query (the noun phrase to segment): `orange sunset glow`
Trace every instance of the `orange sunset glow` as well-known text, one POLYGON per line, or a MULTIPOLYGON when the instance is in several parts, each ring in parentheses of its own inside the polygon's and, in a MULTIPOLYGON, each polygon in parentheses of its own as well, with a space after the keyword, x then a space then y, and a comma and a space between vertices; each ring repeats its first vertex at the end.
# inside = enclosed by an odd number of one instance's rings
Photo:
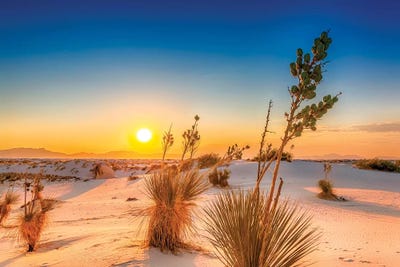
POLYGON ((317 267, 400 266, 400 0, 305 0, 301 1, 279 0, 40 0, 0 0, 0 267, 50 266, 59 267, 267 267, 313 266, 317 267))

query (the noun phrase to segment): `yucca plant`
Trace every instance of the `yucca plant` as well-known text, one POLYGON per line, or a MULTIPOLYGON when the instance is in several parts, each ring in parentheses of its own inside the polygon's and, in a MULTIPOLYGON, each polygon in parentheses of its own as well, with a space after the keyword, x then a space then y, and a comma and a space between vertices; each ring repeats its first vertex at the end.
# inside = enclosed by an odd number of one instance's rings
POLYGON ((281 203, 273 210, 267 211, 267 199, 265 194, 254 195, 254 191, 240 191, 227 191, 217 196, 216 200, 205 208, 206 219, 205 220, 206 229, 209 234, 208 239, 215 249, 218 257, 225 266, 240 267, 250 267, 293 266, 300 262, 303 257, 315 249, 319 235, 311 225, 310 217, 303 213, 299 213, 297 206, 289 205, 287 201, 281 203))
POLYGON ((196 205, 195 200, 209 187, 204 177, 200 175, 197 169, 191 169, 187 171, 179 171, 175 169, 167 168, 154 173, 144 182, 147 196, 151 202, 151 205, 143 209, 136 211, 135 214, 149 217, 146 239, 146 245, 159 248, 162 251, 170 251, 175 254, 182 248, 190 248, 184 240, 193 229, 192 217, 193 209, 196 205))
POLYGON ((19 232, 20 239, 24 240, 28 246, 28 252, 31 252, 35 250, 36 245, 39 240, 48 219, 48 215, 47 212, 53 209, 55 205, 54 201, 50 199, 43 199, 42 193, 43 187, 40 180, 41 178, 41 173, 34 178, 33 185, 25 180, 24 187, 25 191, 24 204, 24 213, 20 216, 19 221, 20 221, 19 232), (27 193, 30 192, 31 198, 27 203, 27 193))
POLYGON ((226 187, 230 184, 228 184, 228 180, 230 177, 231 172, 228 168, 222 169, 224 170, 219 170, 216 168, 215 168, 209 173, 208 178, 209 182, 214 186, 226 187))
MULTIPOLYGON (((258 160, 256 183, 254 190, 246 192, 242 191, 229 191, 218 196, 215 201, 206 207, 204 220, 208 234, 208 238, 215 249, 218 257, 226 266, 238 267, 291 266, 301 265, 303 257, 315 250, 319 235, 310 223, 310 217, 303 212, 299 212, 297 207, 279 200, 283 183, 282 177, 277 187, 279 171, 284 149, 290 141, 300 136, 307 129, 316 130, 316 123, 338 100, 338 95, 332 97, 328 94, 318 104, 304 105, 302 104, 316 97, 316 89, 322 78, 322 68, 326 65, 323 61, 327 55, 327 51, 332 41, 328 36, 328 32, 323 32, 314 42, 312 49, 313 58, 309 53, 303 54, 302 50, 298 48, 296 62, 290 64, 290 70, 292 75, 297 78, 298 84, 291 87, 289 93, 291 98, 290 109, 285 115, 287 124, 279 148, 270 159, 266 157, 258 160), (267 195, 260 191, 260 185, 262 180, 275 160, 270 189, 267 195)), ((259 155, 270 154, 272 145, 266 143, 272 105, 270 100, 264 128, 260 141, 259 155)))
POLYGON ((8 218, 9 215, 11 210, 11 206, 17 203, 18 199, 19 199, 18 195, 14 193, 12 189, 9 189, 4 195, 3 199, 0 202, 0 225, 2 225, 4 221, 8 218))

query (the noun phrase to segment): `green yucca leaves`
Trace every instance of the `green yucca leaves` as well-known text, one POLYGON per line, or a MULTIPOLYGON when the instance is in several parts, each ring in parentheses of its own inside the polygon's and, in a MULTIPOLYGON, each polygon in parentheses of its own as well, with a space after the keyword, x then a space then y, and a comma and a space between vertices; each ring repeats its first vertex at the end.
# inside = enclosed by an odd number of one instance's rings
POLYGON ((218 257, 226 266, 239 267, 295 266, 299 265, 304 257, 316 249, 319 234, 311 226, 309 216, 299 211, 297 206, 293 206, 286 202, 279 204, 276 210, 268 213, 266 209, 266 197, 262 194, 255 195, 252 191, 228 191, 217 196, 216 200, 205 208, 205 222, 208 239, 215 249, 218 257))

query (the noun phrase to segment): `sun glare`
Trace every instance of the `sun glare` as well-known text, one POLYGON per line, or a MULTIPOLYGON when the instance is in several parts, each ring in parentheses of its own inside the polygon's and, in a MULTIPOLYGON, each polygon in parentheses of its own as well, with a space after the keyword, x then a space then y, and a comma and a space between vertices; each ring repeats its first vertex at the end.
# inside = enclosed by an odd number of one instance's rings
POLYGON ((144 143, 149 141, 152 137, 152 134, 150 130, 145 128, 140 129, 137 133, 136 136, 139 141, 144 143))

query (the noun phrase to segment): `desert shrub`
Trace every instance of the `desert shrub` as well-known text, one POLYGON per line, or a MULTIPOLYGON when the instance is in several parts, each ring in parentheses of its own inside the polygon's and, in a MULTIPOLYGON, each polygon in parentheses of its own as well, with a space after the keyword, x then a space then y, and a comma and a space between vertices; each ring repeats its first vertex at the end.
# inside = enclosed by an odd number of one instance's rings
POLYGON ((187 160, 182 160, 179 165, 179 169, 182 171, 188 171, 194 168, 195 166, 195 161, 192 159, 185 159, 187 160))
POLYGON ((19 220, 19 236, 28 246, 28 252, 31 252, 35 250, 37 242, 38 242, 48 219, 48 212, 53 209, 56 203, 53 199, 44 199, 41 193, 44 187, 41 183, 40 179, 41 175, 37 175, 33 181, 33 185, 25 180, 24 186, 25 188, 24 206, 24 211, 19 220), (30 192, 31 196, 31 200, 27 203, 27 193, 30 192))
POLYGON ((218 154, 212 153, 208 153, 210 154, 205 154, 199 157, 198 160, 198 166, 200 169, 209 168, 215 166, 221 159, 221 158, 218 154))
POLYGON ((346 199, 344 197, 340 196, 340 197, 335 194, 333 190, 333 184, 330 180, 325 178, 318 181, 318 186, 321 190, 321 191, 318 195, 319 198, 327 200, 342 201, 346 201, 346 199))
POLYGON ((182 248, 188 247, 184 240, 188 233, 193 230, 192 217, 193 210, 196 205, 195 200, 209 187, 203 178, 196 169, 192 169, 186 172, 178 171, 171 169, 167 169, 153 173, 149 178, 145 179, 145 188, 147 197, 151 201, 151 205, 139 210, 134 210, 134 215, 148 216, 149 220, 148 225, 146 243, 149 246, 160 248, 161 251, 167 250, 176 253, 182 248))
POLYGON ((230 174, 231 174, 230 170, 226 168, 222 170, 218 170, 216 167, 212 172, 209 173, 208 178, 210 183, 214 186, 226 187, 230 184, 228 184, 228 179, 230 178, 230 174))
POLYGON ((355 162, 355 166, 358 168, 362 169, 375 170, 393 172, 400 172, 400 165, 394 161, 378 159, 366 159, 362 160, 359 160, 355 162))
POLYGON ((8 217, 10 213, 11 209, 11 205, 16 204, 19 198, 11 189, 4 194, 4 196, 0 202, 0 225, 4 224, 3 223, 8 217))
POLYGON ((318 185, 321 190, 323 194, 330 195, 334 194, 333 193, 333 185, 331 181, 327 179, 322 179, 318 181, 318 185))
POLYGON ((288 266, 292 266, 300 262, 303 257, 316 249, 316 242, 319 236, 315 228, 311 227, 310 217, 299 211, 296 206, 292 206, 285 202, 278 205, 276 209, 268 213, 267 204, 267 199, 264 194, 254 195, 252 191, 243 191, 241 190, 237 192, 233 191, 227 191, 217 196, 216 200, 210 204, 205 209, 206 216, 204 220, 209 240, 216 249, 217 256, 225 266, 240 267, 247 267, 288 266))
MULTIPOLYGON (((261 157, 258 155, 253 158, 252 161, 260 161, 258 160, 264 161, 268 161, 277 157, 277 153, 278 151, 277 149, 273 149, 267 153, 264 151, 262 152, 261 157)), ((293 160, 293 154, 289 152, 284 152, 283 151, 281 160, 283 161, 292 162, 293 160)))

